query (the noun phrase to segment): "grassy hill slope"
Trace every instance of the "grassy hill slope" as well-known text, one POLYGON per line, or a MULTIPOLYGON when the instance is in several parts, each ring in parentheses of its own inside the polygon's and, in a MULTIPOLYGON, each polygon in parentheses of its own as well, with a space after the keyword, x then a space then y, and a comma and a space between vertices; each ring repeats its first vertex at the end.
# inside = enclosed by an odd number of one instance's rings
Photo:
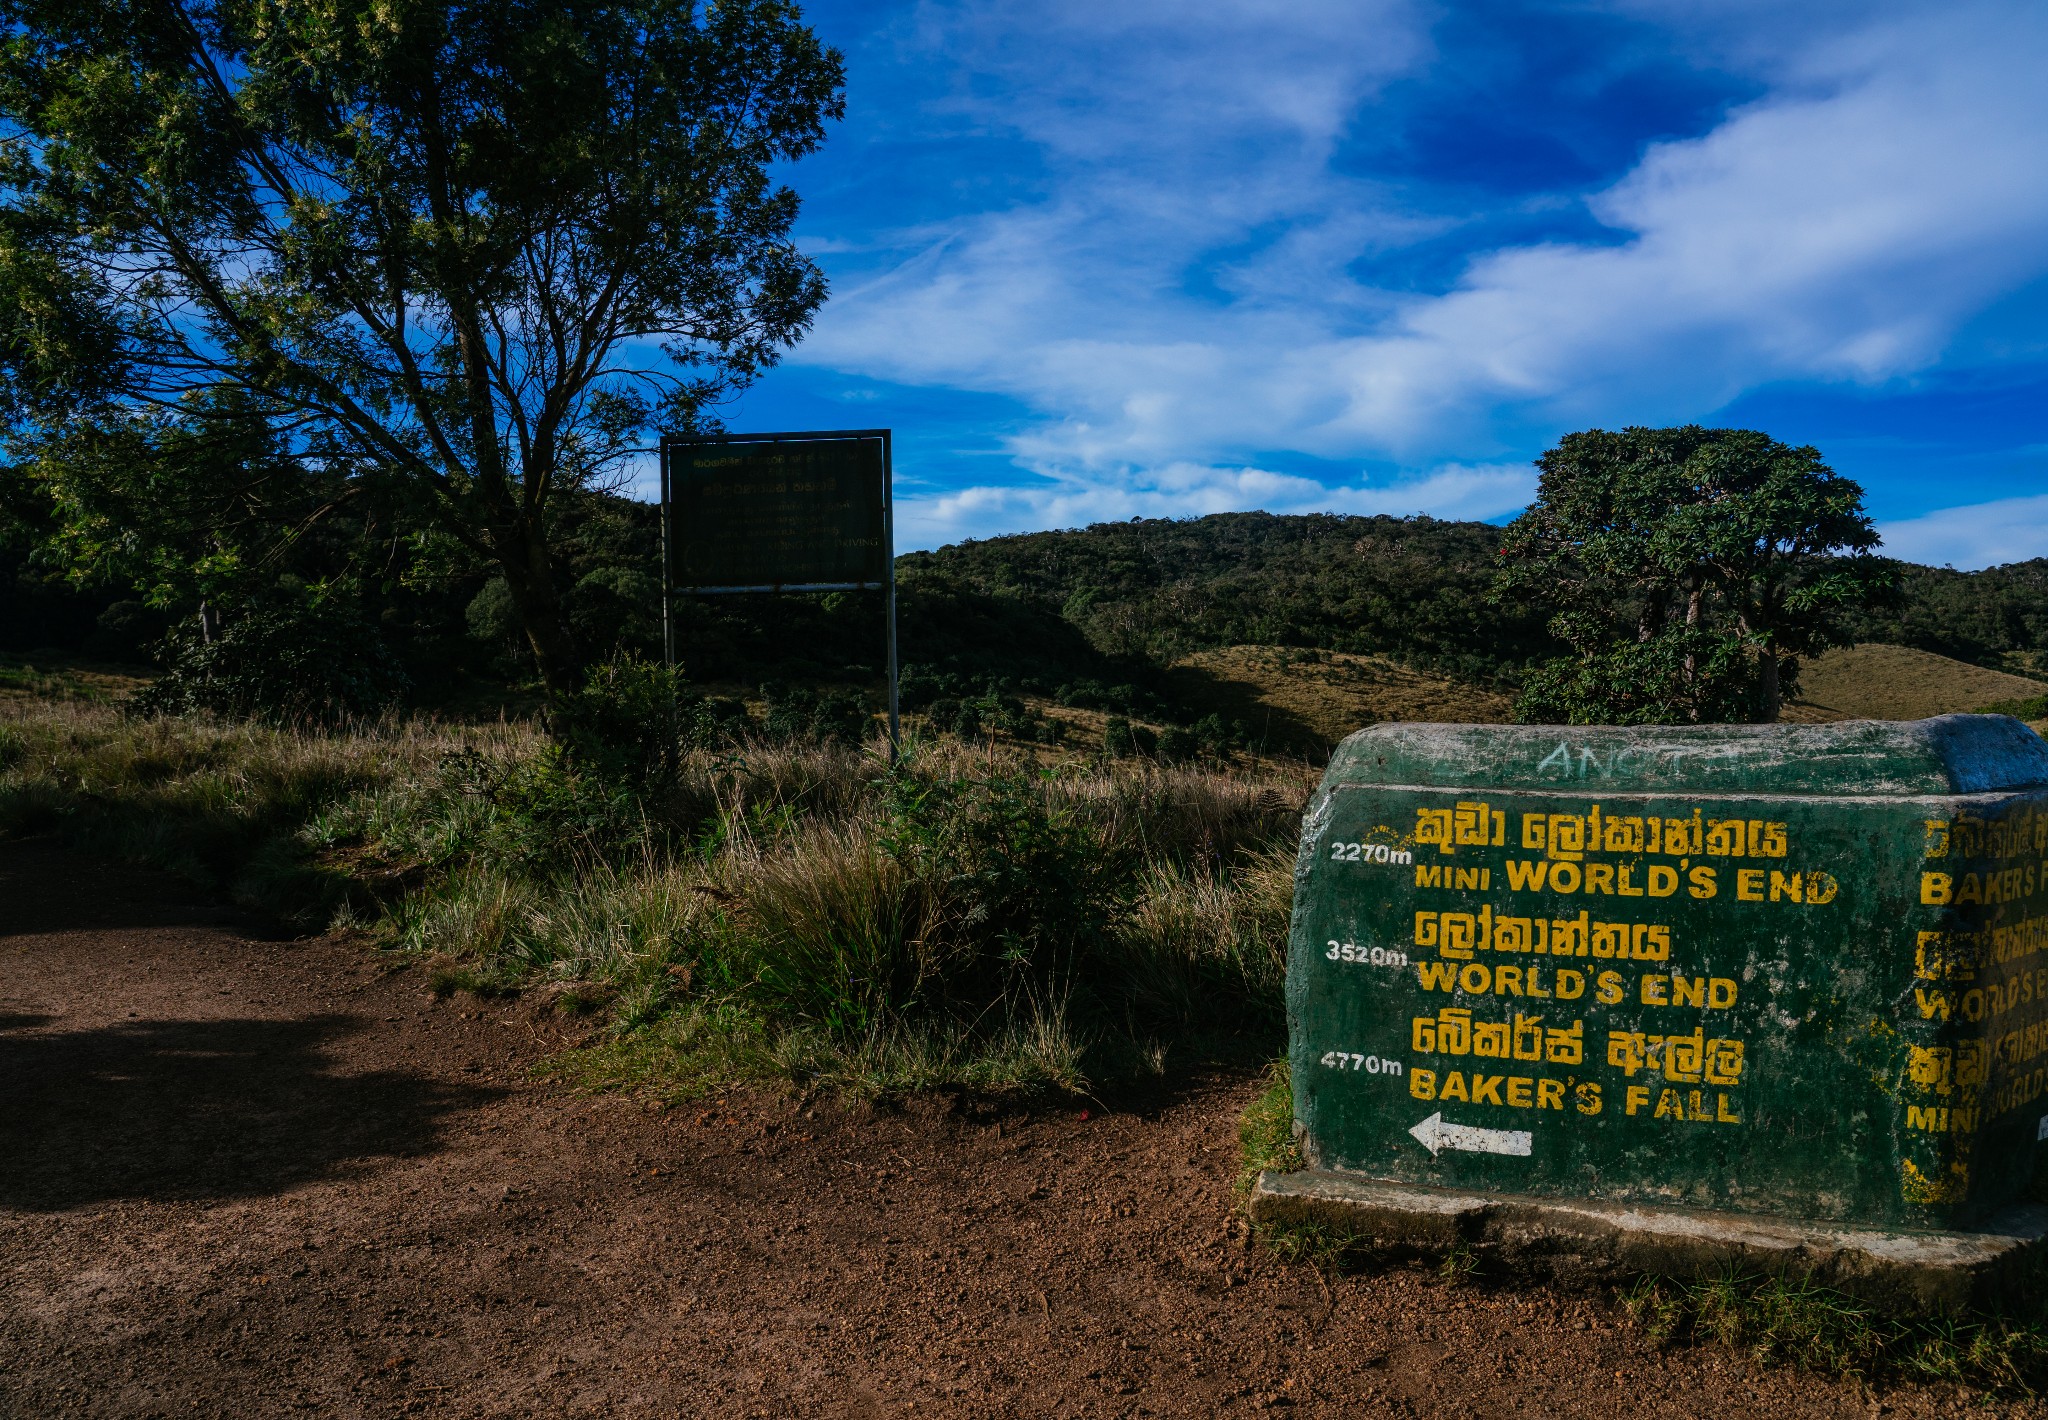
MULTIPOLYGON (((1487 685, 1405 666, 1389 658, 1320 651, 1245 645, 1193 653, 1180 659, 1166 672, 1166 686, 1176 702, 1244 722, 1276 750, 1319 756, 1347 734, 1370 724, 1393 720, 1502 724, 1513 718, 1511 697, 1487 685)), ((1831 651, 1802 670, 1802 698, 1783 715, 1786 722, 1817 723, 1850 719, 1916 719, 2026 700, 2048 692, 2048 684, 1904 646, 1866 643, 1831 651)))
POLYGON ((1851 719, 1917 719, 1939 714, 1971 712, 1996 703, 2023 700, 2048 692, 2048 684, 1906 646, 1863 643, 1830 651, 1802 669, 1800 699, 1786 710, 1784 720, 1811 723, 1851 719))
POLYGON ((1388 657, 1246 645, 1194 653, 1179 660, 1167 673, 1167 684, 1176 701, 1244 723, 1272 748, 1319 755, 1356 729, 1382 721, 1399 720, 1494 724, 1511 718, 1510 697, 1483 685, 1401 665, 1388 657))

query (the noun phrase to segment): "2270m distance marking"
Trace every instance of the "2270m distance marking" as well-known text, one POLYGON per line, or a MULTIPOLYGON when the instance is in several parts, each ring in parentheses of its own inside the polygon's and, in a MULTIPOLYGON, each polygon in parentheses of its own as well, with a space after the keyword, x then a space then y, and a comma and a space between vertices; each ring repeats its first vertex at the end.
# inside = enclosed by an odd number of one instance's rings
POLYGON ((1413 854, 1408 850, 1391 848, 1387 845, 1355 842, 1333 842, 1331 846, 1330 861, 1337 862, 1409 865, 1413 863, 1413 854))

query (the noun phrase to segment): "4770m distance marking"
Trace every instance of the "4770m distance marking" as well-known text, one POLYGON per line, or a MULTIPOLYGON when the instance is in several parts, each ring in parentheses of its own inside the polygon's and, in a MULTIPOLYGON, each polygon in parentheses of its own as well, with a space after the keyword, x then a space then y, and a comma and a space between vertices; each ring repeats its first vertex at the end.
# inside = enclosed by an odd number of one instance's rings
POLYGON ((1372 1074, 1384 1074, 1400 1077, 1405 1073, 1403 1063, 1397 1060, 1381 1058, 1373 1055, 1332 1050, 1324 1053, 1319 1063, 1327 1068, 1372 1074))

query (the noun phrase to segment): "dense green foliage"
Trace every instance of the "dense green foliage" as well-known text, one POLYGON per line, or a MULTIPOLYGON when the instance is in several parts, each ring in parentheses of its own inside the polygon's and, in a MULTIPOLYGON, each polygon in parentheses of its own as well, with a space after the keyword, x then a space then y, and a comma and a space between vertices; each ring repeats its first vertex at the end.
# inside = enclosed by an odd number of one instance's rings
MULTIPOLYGON (((1531 617, 1502 616, 1484 605, 1498 531, 1483 524, 1376 518, 1240 514, 1181 521, 1157 520, 973 542, 898 559, 904 703, 919 710, 936 706, 949 726, 969 734, 991 725, 1029 737, 1043 730, 1014 700, 1020 692, 1183 727, 1211 750, 1241 742, 1243 732, 1174 703, 1158 671, 1178 652, 1255 640, 1386 653, 1491 680, 1550 647, 1531 617)), ((482 681, 529 682, 536 672, 506 589, 489 565, 446 539, 407 533, 402 512, 364 490, 288 541, 247 558, 241 604, 255 606, 320 596, 353 598, 405 672, 418 703, 436 704, 482 681)), ((880 598, 839 593, 820 597, 718 597, 680 603, 678 650, 692 680, 708 684, 836 687, 874 697, 884 663, 880 598)), ((557 541, 571 619, 592 657, 659 655, 658 530, 648 506, 592 493, 559 500, 557 541)), ((4 648, 90 650, 136 660, 167 623, 162 613, 80 582, 69 601, 48 583, 70 565, 46 551, 55 526, 46 483, 0 473, 17 509, 11 543, 0 526, 1 596, 49 609, 0 629, 4 648)))
POLYGON ((1854 639, 1906 645, 1981 664, 2030 666, 2048 654, 2048 559, 2037 559, 1970 572, 1897 563, 1900 594, 1895 604, 1866 611, 1850 622, 1854 639))
MULTIPOLYGON (((216 555, 185 562, 183 577, 153 575, 165 542, 148 538, 148 506, 108 505, 106 527, 135 529, 135 536, 110 537, 89 565, 65 549, 66 522, 51 504, 58 493, 49 480, 0 467, 0 650, 65 652, 136 664, 156 661, 191 678, 207 668, 184 658, 222 633, 238 637, 237 623, 347 616, 369 629, 359 648, 367 663, 393 662, 415 704, 443 705, 477 690, 531 684, 536 670, 525 638, 490 563, 414 522, 390 485, 363 480, 300 528, 260 519, 244 522, 225 509, 204 532, 216 555)), ((658 548, 651 509, 621 499, 591 493, 558 496, 553 513, 557 566, 564 578, 566 616, 593 658, 659 650, 658 548)))
POLYGON ((252 609, 215 631, 187 623, 174 628, 170 669, 137 696, 137 707, 152 714, 207 711, 235 718, 299 722, 329 722, 375 714, 399 701, 406 679, 374 629, 347 600, 335 598, 252 609))
POLYGON ((445 538, 503 579, 514 620, 551 695, 573 692, 585 658, 559 556, 560 501, 603 484, 650 428, 690 429, 802 335, 825 295, 823 277, 790 238, 798 201, 769 171, 814 150, 842 108, 840 56, 820 44, 788 0, 561 0, 557 3, 228 0, 3 0, 0 10, 0 331, 0 402, 19 461, 50 485, 63 551, 86 570, 117 562, 161 604, 227 595, 258 549, 288 541, 364 489, 404 509, 404 536, 445 538))
POLYGON ((1852 615, 1890 599, 1891 567, 1869 555, 1878 538, 1862 507, 1861 486, 1832 472, 1812 447, 1791 448, 1755 431, 1687 427, 1574 432, 1541 457, 1538 499, 1505 531, 1498 599, 1505 605, 1540 606, 1553 612, 1548 628, 1571 650, 1531 675, 1516 709, 1524 720, 1553 723, 1775 722, 1783 702, 1796 693, 1799 662, 1843 640, 1852 615))

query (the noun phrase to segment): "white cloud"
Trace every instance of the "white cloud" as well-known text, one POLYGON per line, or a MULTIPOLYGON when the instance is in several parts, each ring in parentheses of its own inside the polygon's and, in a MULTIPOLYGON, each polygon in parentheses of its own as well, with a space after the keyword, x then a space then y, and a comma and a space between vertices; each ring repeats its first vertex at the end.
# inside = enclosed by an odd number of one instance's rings
POLYGON ((1970 570, 2048 556, 2048 495, 2035 495, 1938 510, 1910 519, 1880 523, 1883 553, 1912 562, 1970 570))
MULTIPOLYGON (((1495 457, 1571 427, 1700 418, 1745 389, 1781 379, 1876 383, 1930 368, 1972 316, 2048 271, 2048 14, 2025 2, 1849 9, 1745 52, 1774 87, 1700 139, 1661 145, 1590 203, 1613 243, 1546 243, 1484 252, 1439 296, 1375 288, 1356 262, 1442 229, 1373 184, 1329 170, 1332 143, 1379 85, 1428 57, 1425 31, 1404 4, 1235 5, 1014 3, 928 7, 905 43, 947 46, 963 76, 948 121, 1023 136, 1048 155, 1043 199, 896 234, 897 264, 850 271, 795 360, 892 380, 1006 394, 1037 414, 1009 451, 1040 479, 1020 488, 979 489, 918 505, 929 525, 978 529, 1318 496, 1232 465, 1277 448, 1337 459, 1389 456, 1414 469, 1495 457)), ((1688 9, 1638 0, 1637 12, 1688 9)))
POLYGON ((1764 381, 1794 377, 1873 382, 1928 367, 1965 319, 2048 269, 2048 88, 2032 81, 2048 51, 2045 29, 1981 7, 1853 38, 1808 67, 1839 82, 1824 96, 1764 100, 1736 113, 1706 138, 1654 148, 1631 175, 1593 201, 1594 214, 1631 238, 1614 248, 1550 246, 1500 252, 1477 261, 1458 290, 1405 311, 1396 334, 1356 342, 1346 363, 1357 394, 1341 423, 1365 439, 1425 448, 1479 408, 1533 404, 1537 419, 1654 422, 1705 412, 1764 381))
POLYGON ((931 547, 963 538, 1143 517, 1182 517, 1255 508, 1278 513, 1330 512, 1362 515, 1427 513, 1446 518, 1490 518, 1518 510, 1531 501, 1536 473, 1529 465, 1446 465, 1424 475, 1392 482, 1331 486, 1310 479, 1251 467, 1229 468, 1177 463, 1159 467, 1037 478, 1023 484, 985 485, 938 495, 904 495, 897 504, 897 541, 902 548, 931 547))
POLYGON ((1364 89, 1409 69, 1429 48, 1424 0, 1210 0, 1201 6, 1159 0, 925 0, 897 36, 900 46, 949 59, 956 77, 953 91, 933 107, 965 131, 1015 131, 1068 160, 1105 163, 1120 173, 1159 167, 1209 170, 1243 156, 1217 149, 1279 130, 1325 145, 1339 137, 1364 89))

